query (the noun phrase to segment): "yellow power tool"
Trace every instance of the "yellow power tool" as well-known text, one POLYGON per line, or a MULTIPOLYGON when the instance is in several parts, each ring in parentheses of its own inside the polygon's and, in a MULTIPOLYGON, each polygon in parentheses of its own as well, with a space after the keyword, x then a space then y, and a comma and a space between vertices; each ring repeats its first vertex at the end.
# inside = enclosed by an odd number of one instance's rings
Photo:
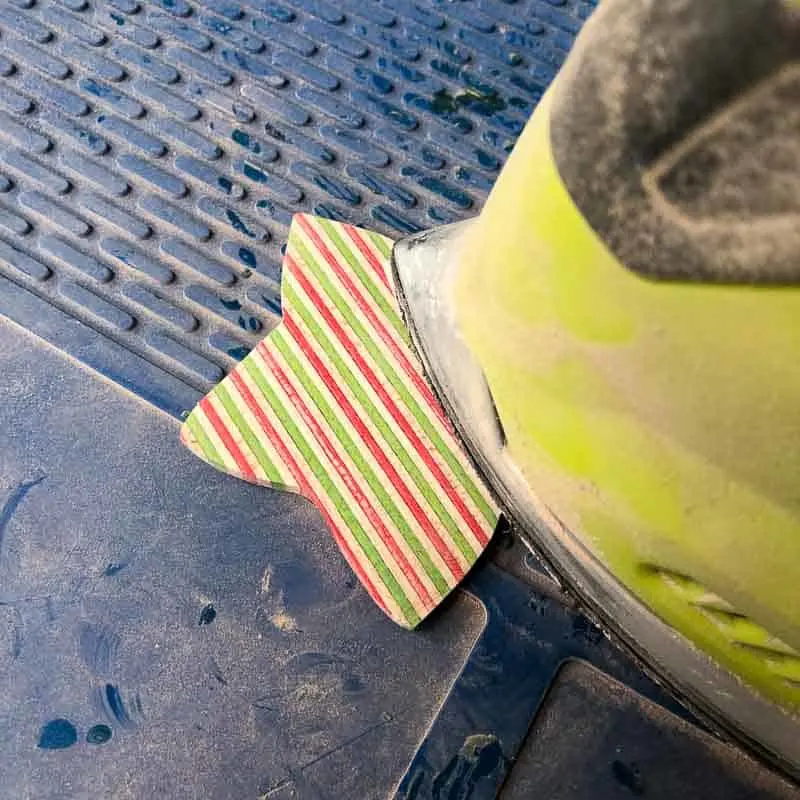
POLYGON ((431 380, 477 465, 511 518, 604 625, 632 646, 655 671, 725 729, 796 775, 800 772, 800 265, 800 5, 783 0, 603 0, 524 132, 479 218, 409 238, 395 245, 394 264, 410 326, 431 380))

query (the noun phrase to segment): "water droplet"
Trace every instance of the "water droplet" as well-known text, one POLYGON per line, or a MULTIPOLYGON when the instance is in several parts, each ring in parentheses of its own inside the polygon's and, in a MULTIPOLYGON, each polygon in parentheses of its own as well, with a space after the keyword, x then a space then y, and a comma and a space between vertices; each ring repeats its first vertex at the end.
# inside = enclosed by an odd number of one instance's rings
POLYGON ((46 723, 41 729, 38 747, 44 749, 65 749, 70 747, 76 743, 77 739, 77 732, 75 726, 68 720, 61 718, 57 718, 46 723))
POLYGON ((102 724, 97 724, 90 728, 86 736, 87 743, 97 745, 104 744, 110 740, 112 736, 112 730, 108 725, 102 724))

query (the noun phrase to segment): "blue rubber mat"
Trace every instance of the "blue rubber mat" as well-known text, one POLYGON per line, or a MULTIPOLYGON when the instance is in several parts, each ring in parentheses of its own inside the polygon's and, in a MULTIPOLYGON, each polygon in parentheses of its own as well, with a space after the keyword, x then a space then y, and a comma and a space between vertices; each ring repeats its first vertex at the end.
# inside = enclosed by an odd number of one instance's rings
POLYGON ((573 0, 362 1, 180 0, 3 0, 0 17, 0 273, 66 314, 62 321, 44 324, 39 313, 0 302, 3 311, 176 415, 188 407, 275 325, 278 317, 281 250, 293 212, 306 211, 370 227, 395 236, 476 214, 526 119, 565 56, 592 4, 573 0), (71 342, 69 317, 124 347, 125 357, 106 359, 88 344, 71 342))
POLYGON ((411 634, 388 621, 355 579, 314 508, 293 495, 266 491, 220 473, 193 456, 177 442, 177 421, 92 373, 16 326, 0 318, 0 409, 0 797, 16 800, 250 800, 490 800, 500 794, 507 800, 562 797, 571 800, 618 800, 643 794, 665 800, 687 786, 710 800, 797 798, 785 784, 688 722, 684 711, 573 607, 518 540, 500 532, 491 561, 482 564, 440 612, 411 634))

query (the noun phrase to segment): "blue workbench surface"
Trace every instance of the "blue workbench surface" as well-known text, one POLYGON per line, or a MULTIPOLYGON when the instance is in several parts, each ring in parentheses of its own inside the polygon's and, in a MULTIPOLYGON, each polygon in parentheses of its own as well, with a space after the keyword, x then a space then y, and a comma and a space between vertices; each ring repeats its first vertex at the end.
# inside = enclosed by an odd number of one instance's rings
POLYGON ((561 62, 593 4, 571 0, 301 0, 0 0, 0 798, 213 798, 415 798, 485 800, 505 782, 504 797, 602 798, 662 792, 712 774, 718 797, 791 796, 691 724, 686 714, 574 608, 517 539, 505 532, 460 593, 416 633, 404 632, 386 619, 358 585, 314 509, 296 497, 271 492, 217 473, 179 446, 179 417, 278 321, 281 249, 292 213, 302 209, 397 235, 476 214, 519 131, 561 62))

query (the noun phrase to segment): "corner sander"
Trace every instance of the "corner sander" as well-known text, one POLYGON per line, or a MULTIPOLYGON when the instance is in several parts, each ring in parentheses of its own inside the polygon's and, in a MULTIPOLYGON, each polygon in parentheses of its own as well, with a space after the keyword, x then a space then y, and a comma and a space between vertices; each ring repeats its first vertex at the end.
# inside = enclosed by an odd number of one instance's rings
POLYGON ((790 772, 800 774, 800 216, 800 4, 781 0, 604 0, 579 37, 569 59, 531 118, 478 218, 407 238, 394 245, 393 266, 404 313, 428 376, 479 471, 520 532, 600 622, 637 652, 646 665, 724 730, 790 772))

